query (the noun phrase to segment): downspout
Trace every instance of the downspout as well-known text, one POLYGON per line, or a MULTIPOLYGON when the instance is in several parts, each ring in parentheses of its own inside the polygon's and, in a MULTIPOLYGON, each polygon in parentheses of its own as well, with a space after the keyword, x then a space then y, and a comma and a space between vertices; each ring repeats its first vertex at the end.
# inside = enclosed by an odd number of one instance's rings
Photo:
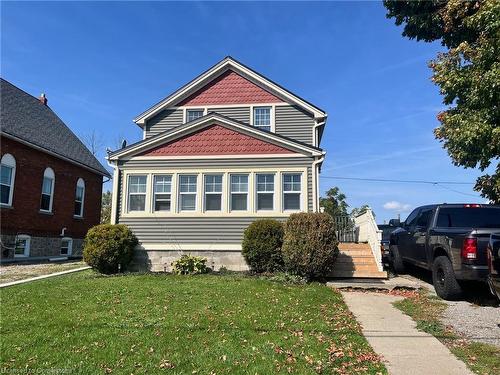
POLYGON ((313 174, 313 188, 315 192, 315 196, 313 202, 313 212, 319 212, 319 167, 324 160, 325 158, 326 152, 323 151, 321 156, 316 159, 312 164, 313 174))

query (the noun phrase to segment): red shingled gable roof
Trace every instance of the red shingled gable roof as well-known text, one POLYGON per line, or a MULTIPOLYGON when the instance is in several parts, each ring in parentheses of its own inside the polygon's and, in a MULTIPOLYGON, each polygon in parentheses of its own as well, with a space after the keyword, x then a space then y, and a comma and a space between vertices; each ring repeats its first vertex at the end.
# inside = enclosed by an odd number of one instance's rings
POLYGON ((141 154, 141 156, 173 156, 212 155, 271 154, 280 154, 293 153, 293 151, 253 137, 219 125, 215 124, 179 139, 147 151, 141 154))
POLYGON ((233 71, 229 70, 190 96, 176 105, 181 106, 212 105, 237 104, 270 103, 284 102, 284 101, 233 71))

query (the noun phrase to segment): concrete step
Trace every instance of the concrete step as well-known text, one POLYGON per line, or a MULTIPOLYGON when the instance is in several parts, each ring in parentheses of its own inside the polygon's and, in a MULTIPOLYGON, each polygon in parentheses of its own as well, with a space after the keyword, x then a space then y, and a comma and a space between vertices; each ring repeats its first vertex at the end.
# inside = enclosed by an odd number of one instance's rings
POLYGON ((387 277, 387 272, 383 271, 384 272, 377 271, 379 270, 372 272, 368 271, 364 271, 335 270, 335 268, 331 276, 331 277, 336 278, 367 278, 386 279, 387 277))

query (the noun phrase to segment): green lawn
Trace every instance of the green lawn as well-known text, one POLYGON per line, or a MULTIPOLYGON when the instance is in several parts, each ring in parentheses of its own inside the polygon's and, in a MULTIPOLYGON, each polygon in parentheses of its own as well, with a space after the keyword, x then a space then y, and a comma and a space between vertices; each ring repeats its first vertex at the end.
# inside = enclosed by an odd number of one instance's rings
POLYGON ((41 369, 55 369, 53 373, 78 373, 89 374, 106 373, 129 374, 159 373, 180 374, 212 374, 331 373, 348 374, 353 373, 386 374, 386 370, 372 351, 338 293, 321 284, 287 285, 251 277, 210 275, 194 276, 181 276, 144 274, 110 277, 99 276, 90 271, 82 272, 2 289, 0 293, 1 300, 0 331, 1 337, 0 372, 10 372, 14 369, 29 369, 36 374, 41 369))

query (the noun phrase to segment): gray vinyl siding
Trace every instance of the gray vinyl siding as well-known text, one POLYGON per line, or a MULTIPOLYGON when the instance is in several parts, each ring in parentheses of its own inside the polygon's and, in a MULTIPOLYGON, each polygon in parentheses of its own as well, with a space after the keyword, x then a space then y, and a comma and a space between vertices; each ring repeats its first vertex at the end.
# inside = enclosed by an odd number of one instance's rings
POLYGON ((275 106, 275 131, 276 133, 298 141, 312 145, 313 139, 312 137, 314 124, 314 117, 296 106, 286 105, 288 106, 275 106))
POLYGON ((146 122, 146 138, 150 137, 165 131, 175 128, 183 123, 183 109, 168 109, 161 112, 146 122))
POLYGON ((250 122, 250 107, 230 107, 226 108, 208 108, 206 113, 214 112, 233 119, 249 124, 250 122))

